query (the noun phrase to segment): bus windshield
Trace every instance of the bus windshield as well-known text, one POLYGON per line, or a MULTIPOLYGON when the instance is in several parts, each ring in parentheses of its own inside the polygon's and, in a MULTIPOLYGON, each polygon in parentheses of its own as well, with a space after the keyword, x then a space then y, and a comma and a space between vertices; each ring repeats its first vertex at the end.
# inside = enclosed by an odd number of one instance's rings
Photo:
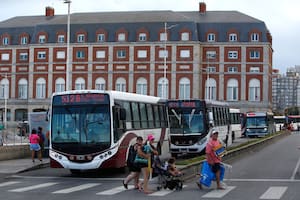
POLYGON ((204 130, 204 116, 202 111, 201 110, 191 109, 171 109, 170 118, 170 130, 171 134, 199 134, 203 132, 204 130))
POLYGON ((84 145, 102 144, 109 147, 111 138, 110 135, 110 121, 109 108, 107 105, 103 106, 92 106, 85 104, 86 105, 66 106, 57 106, 53 107, 52 116, 51 138, 52 144, 71 143, 76 143, 84 145))
POLYGON ((252 126, 258 126, 262 127, 263 126, 267 126, 267 122, 266 117, 248 117, 247 120, 246 125, 247 123, 247 127, 252 126))

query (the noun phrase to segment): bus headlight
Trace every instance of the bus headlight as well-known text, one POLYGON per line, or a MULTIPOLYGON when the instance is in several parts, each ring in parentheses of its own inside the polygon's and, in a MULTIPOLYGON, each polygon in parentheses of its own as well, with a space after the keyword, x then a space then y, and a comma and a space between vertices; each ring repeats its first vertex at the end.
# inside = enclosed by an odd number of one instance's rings
POLYGON ((264 131, 267 131, 267 128, 264 128, 264 131))
POLYGON ((203 138, 197 142, 199 143, 197 144, 201 145, 205 143, 206 143, 207 139, 207 137, 205 137, 203 138))

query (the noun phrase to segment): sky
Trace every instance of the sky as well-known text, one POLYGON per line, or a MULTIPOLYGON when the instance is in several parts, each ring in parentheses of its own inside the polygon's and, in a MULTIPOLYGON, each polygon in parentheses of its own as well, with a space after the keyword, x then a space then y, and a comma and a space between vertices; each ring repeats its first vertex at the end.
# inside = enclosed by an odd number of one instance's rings
MULTIPOLYGON (((215 11, 219 10, 226 11, 238 11, 265 22, 265 23, 271 34, 273 39, 273 69, 279 69, 281 74, 285 73, 287 68, 292 67, 296 65, 300 65, 300 11, 299 13, 300 4, 300 0, 146 0, 72 0, 70 8, 70 13, 87 12, 124 11, 159 10, 186 11, 199 11, 199 2, 206 2, 207 11, 215 11)), ((64 4, 64 0, 5 0, 0 0, 0 22, 16 16, 21 16, 44 15, 46 6, 52 6, 55 10, 55 14, 67 14, 67 4, 64 4)))

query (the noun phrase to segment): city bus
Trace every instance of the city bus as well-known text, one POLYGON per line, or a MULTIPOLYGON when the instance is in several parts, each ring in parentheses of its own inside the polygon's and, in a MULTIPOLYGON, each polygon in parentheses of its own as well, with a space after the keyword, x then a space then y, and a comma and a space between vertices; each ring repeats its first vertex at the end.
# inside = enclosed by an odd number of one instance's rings
POLYGON ((282 115, 280 116, 274 116, 274 120, 276 127, 276 131, 279 131, 283 129, 285 124, 287 121, 287 117, 282 115))
POLYGON ((229 108, 229 115, 230 123, 231 129, 230 127, 231 133, 230 138, 231 136, 233 142, 235 138, 239 138, 242 137, 242 127, 241 129, 242 124, 240 123, 242 123, 241 119, 242 115, 240 111, 240 109, 236 108, 229 108))
POLYGON ((300 115, 289 115, 287 116, 288 122, 289 127, 290 125, 290 130, 295 131, 296 131, 300 129, 300 115))
POLYGON ((160 153, 169 152, 168 133, 168 122, 165 103, 161 98, 151 96, 115 91, 87 90, 74 90, 58 93, 52 95, 50 114, 50 132, 51 134, 49 147, 50 165, 53 168, 67 168, 73 173, 77 173, 83 170, 87 170, 107 168, 125 168, 129 146, 134 143, 136 136, 142 136, 145 140, 148 134, 153 134, 155 138, 155 145, 160 153))
POLYGON ((175 157, 179 154, 201 154, 205 148, 208 141, 211 133, 213 129, 219 131, 219 139, 223 141, 225 145, 229 145, 232 142, 229 138, 230 127, 229 124, 229 109, 228 105, 224 102, 211 101, 207 100, 167 100, 167 105, 169 122, 170 132, 170 149, 171 155, 175 157))
POLYGON ((272 112, 250 112, 246 113, 246 129, 245 136, 249 137, 260 136, 264 136, 276 132, 276 129, 274 120, 274 116, 272 112))

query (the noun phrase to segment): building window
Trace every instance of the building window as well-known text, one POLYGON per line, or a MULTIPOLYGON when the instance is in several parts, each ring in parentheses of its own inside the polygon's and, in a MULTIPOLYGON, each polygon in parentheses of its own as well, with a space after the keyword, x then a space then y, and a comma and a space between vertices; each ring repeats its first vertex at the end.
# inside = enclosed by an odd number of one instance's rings
POLYGON ((118 36, 118 41, 121 41, 119 42, 125 41, 126 37, 125 38, 125 33, 119 33, 118 36))
POLYGON ((38 99, 42 99, 46 98, 46 82, 44 78, 39 78, 38 80, 37 78, 36 85, 36 98, 38 99))
POLYGON ((38 59, 46 59, 46 52, 42 51, 44 52, 38 52, 38 59))
POLYGON ((39 43, 41 44, 46 42, 46 36, 44 35, 39 35, 39 43))
POLYGON ((147 58, 147 51, 145 50, 138 50, 138 53, 137 57, 140 58, 147 58))
POLYGON ((181 80, 180 78, 179 85, 179 98, 182 99, 190 99, 190 80, 187 78, 182 78, 181 80))
POLYGON ((167 33, 163 32, 164 33, 160 33, 160 41, 167 41, 168 37, 167 39, 167 33))
POLYGON ((65 59, 65 51, 57 51, 56 56, 57 59, 65 59))
POLYGON ((76 53, 76 58, 79 59, 84 59, 85 57, 85 52, 82 50, 78 50, 76 53))
POLYGON ((190 58, 190 50, 180 50, 180 57, 183 58, 190 58))
POLYGON ((147 95, 147 80, 144 78, 140 78, 137 80, 136 87, 136 93, 139 94, 147 95))
POLYGON ((259 40, 259 34, 257 33, 252 33, 251 36, 251 41, 254 42, 258 42, 259 40))
POLYGON ((57 78, 55 81, 55 92, 61 92, 65 91, 65 80, 62 78, 57 78))
POLYGON ((260 57, 260 53, 261 52, 257 51, 253 50, 255 51, 250 51, 250 59, 259 59, 260 57))
POLYGON ((169 95, 168 84, 168 79, 161 78, 158 80, 157 95, 159 97, 165 98, 167 99, 169 95))
POLYGON ((216 51, 206 51, 206 59, 215 59, 216 57, 216 51))
POLYGON ((207 41, 210 42, 215 42, 215 34, 213 33, 209 33, 207 36, 207 41))
POLYGON ((147 39, 146 33, 139 33, 139 41, 146 41, 147 39))
POLYGON ((100 42, 104 42, 105 40, 105 34, 98 34, 97 37, 97 41, 100 42))
POLYGON ((1 60, 4 61, 8 61, 10 58, 10 54, 6 53, 2 53, 4 54, 1 54, 1 60))
POLYGON ((126 58, 126 51, 124 50, 118 50, 117 53, 117 58, 126 58))
POLYGON ((18 98, 21 99, 27 99, 28 93, 28 83, 26 79, 20 79, 18 83, 18 98))
POLYGON ((4 37, 2 41, 3 43, 3 45, 9 45, 9 38, 8 37, 4 37))
POLYGON ((260 83, 258 79, 251 79, 249 83, 249 101, 260 101, 260 83))
POLYGON ((189 33, 188 32, 184 32, 182 33, 181 34, 181 40, 184 41, 189 41, 189 33))
POLYGON ((21 39, 20 43, 21 41, 21 45, 24 45, 28 43, 28 38, 26 36, 22 36, 21 39))
POLYGON ((238 57, 238 51, 229 51, 228 54, 228 59, 237 59, 238 57))
POLYGON ((85 42, 85 35, 83 34, 78 34, 77 37, 77 41, 78 43, 82 43, 85 42))
POLYGON ((208 73, 212 73, 216 72, 216 67, 214 66, 207 66, 208 73))
POLYGON ((216 83, 215 79, 211 78, 210 77, 207 81, 206 79, 205 86, 205 98, 211 100, 216 100, 216 83))
POLYGON ((250 72, 253 73, 259 73, 260 72, 260 68, 258 67, 250 67, 250 72))
POLYGON ((229 68, 228 66, 228 72, 233 73, 237 73, 238 71, 238 67, 234 66, 230 66, 229 68))
POLYGON ((95 89, 98 90, 105 90, 106 88, 106 82, 104 78, 97 78, 95 82, 95 89))
POLYGON ((0 83, 0 99, 8 99, 9 97, 9 82, 7 78, 3 78, 0 83))
POLYGON ((159 58, 164 58, 164 57, 168 58, 168 50, 159 50, 159 58))
POLYGON ((58 43, 64 43, 65 41, 65 36, 63 35, 58 35, 58 38, 57 39, 58 43))
POLYGON ((229 36, 229 41, 232 42, 236 42, 237 40, 237 34, 235 33, 230 33, 229 36))
POLYGON ((116 88, 114 88, 118 91, 126 92, 126 80, 123 78, 118 78, 116 81, 116 88))
POLYGON ((75 84, 75 90, 84 90, 85 88, 85 80, 82 78, 80 77, 76 79, 75 84))
POLYGON ((28 53, 20 53, 19 55, 19 59, 23 61, 28 60, 28 53))
POLYGON ((235 79, 229 79, 228 83, 227 84, 227 100, 230 101, 237 101, 238 99, 238 81, 235 79))
POLYGON ((96 50, 96 58, 98 59, 102 59, 106 57, 106 51, 102 50, 98 50, 97 52, 96 50))

